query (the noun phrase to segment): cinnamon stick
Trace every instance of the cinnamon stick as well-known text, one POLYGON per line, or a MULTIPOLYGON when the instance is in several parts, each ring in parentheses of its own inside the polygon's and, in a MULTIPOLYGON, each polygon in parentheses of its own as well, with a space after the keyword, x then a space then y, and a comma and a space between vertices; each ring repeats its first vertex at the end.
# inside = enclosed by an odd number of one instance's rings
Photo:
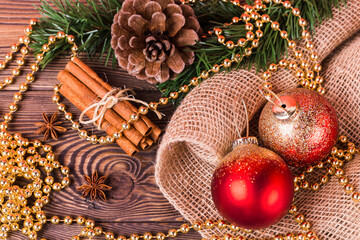
POLYGON ((143 142, 145 143, 142 143, 139 145, 140 149, 145 150, 149 149, 151 147, 147 144, 149 143, 143 142))
POLYGON ((153 131, 149 136, 154 142, 157 142, 162 132, 160 128, 155 125, 155 129, 153 131))
MULTIPOLYGON (((149 118, 144 115, 140 115, 140 116, 142 119, 148 126, 153 128, 153 130, 149 135, 154 142, 157 142, 161 134, 161 129, 154 124, 149 118)), ((137 108, 135 106, 128 102, 125 103, 129 106, 127 107, 131 108, 133 111, 137 111, 137 108)))
POLYGON ((92 78, 102 85, 107 91, 111 91, 112 89, 112 88, 109 84, 104 81, 89 67, 82 61, 79 58, 75 57, 72 60, 73 64, 74 63, 90 76, 92 78))
POLYGON ((147 138, 146 138, 145 142, 140 144, 140 146, 139 144, 140 149, 145 150, 149 149, 153 144, 154 143, 149 137, 147 138))
MULTIPOLYGON (((105 94, 112 90, 111 86, 102 80, 95 72, 79 59, 75 57, 73 60, 66 65, 66 69, 76 77, 90 89, 95 93, 101 98, 103 98, 105 94)), ((114 111, 118 113, 121 117, 127 121, 131 118, 129 117, 135 112, 127 104, 133 105, 126 101, 119 102, 113 107, 114 111)), ((144 122, 141 117, 139 120, 133 123, 134 128, 136 128, 143 136, 147 136, 153 131, 153 127, 148 124, 144 122)))
MULTIPOLYGON (((124 152, 130 156, 134 156, 139 150, 136 146, 131 143, 126 137, 123 136, 115 140, 115 141, 124 151, 124 152)), ((116 128, 112 125, 111 125, 107 128, 106 133, 111 136, 114 134, 114 133, 119 131, 120 130, 116 128)))
MULTIPOLYGON (((87 107, 91 105, 95 101, 100 101, 99 97, 88 88, 76 78, 72 74, 65 70, 59 72, 58 79, 64 84, 66 84, 71 87, 78 97, 83 103, 87 107)), ((122 123, 126 121, 123 119, 111 109, 107 109, 104 115, 104 119, 105 119, 113 126, 118 129, 122 129, 122 123)), ((144 137, 143 135, 134 128, 130 128, 128 131, 124 131, 124 135, 136 146, 140 144, 144 137)))
MULTIPOLYGON (((74 88, 73 88, 66 83, 63 83, 63 85, 60 90, 61 94, 63 95, 73 103, 76 107, 82 111, 84 111, 87 107, 84 103, 78 96, 78 95, 74 90, 74 88)), ((115 140, 115 141, 125 152, 127 154, 130 156, 134 156, 138 151, 138 148, 130 141, 125 137, 123 136, 120 138, 115 140)), ((103 120, 101 126, 101 128, 107 132, 107 134, 111 135, 118 131, 115 127, 110 124, 107 120, 103 120)), ((93 114, 93 110, 89 110, 86 114, 90 118, 93 114)))

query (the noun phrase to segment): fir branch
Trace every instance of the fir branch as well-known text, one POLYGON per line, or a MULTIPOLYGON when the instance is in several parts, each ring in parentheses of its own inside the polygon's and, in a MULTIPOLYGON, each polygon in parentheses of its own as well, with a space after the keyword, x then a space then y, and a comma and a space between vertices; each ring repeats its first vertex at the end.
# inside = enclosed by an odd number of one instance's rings
MULTIPOLYGON (((31 38, 33 42, 30 46, 36 54, 41 52, 42 45, 48 42, 48 36, 55 35, 59 31, 63 31, 67 34, 75 35, 76 43, 79 47, 79 52, 86 52, 89 58, 96 58, 107 65, 110 60, 115 63, 113 53, 111 46, 111 27, 114 15, 120 10, 121 4, 119 0, 86 0, 86 3, 82 3, 78 0, 74 1, 66 0, 42 0, 40 7, 37 8, 43 17, 39 19, 39 23, 34 29, 31 38)), ((70 46, 64 40, 57 43, 45 57, 41 63, 42 69, 57 56, 66 53, 70 50, 70 46)))
MULTIPOLYGON (((211 69, 209 67, 220 63, 226 58, 230 59, 237 53, 241 54, 240 50, 229 50, 224 46, 217 43, 217 36, 212 36, 205 41, 199 42, 195 47, 195 61, 193 65, 189 66, 179 75, 175 79, 156 85, 164 96, 168 97, 171 92, 176 91, 182 86, 189 83, 192 78, 200 75, 202 71, 211 69)), ((198 2, 193 5, 194 12, 198 17, 202 27, 206 32, 211 29, 218 27, 222 29, 226 39, 235 42, 240 38, 245 38, 246 31, 244 27, 244 23, 240 23, 228 26, 223 26, 223 23, 230 22, 233 17, 240 17, 243 12, 241 8, 235 6, 231 3, 219 1, 211 0, 210 1, 198 2)), ((271 63, 277 62, 284 53, 286 54, 287 46, 286 40, 281 38, 278 31, 276 32, 271 29, 270 24, 264 24, 262 29, 264 33, 264 37, 260 39, 259 47, 255 49, 250 57, 245 57, 241 63, 233 64, 227 71, 239 68, 249 68, 254 65, 257 70, 265 69, 271 63)), ((332 7, 340 7, 341 3, 346 4, 346 0, 293 0, 293 6, 300 9, 302 17, 307 20, 310 32, 314 33, 315 26, 323 21, 332 17, 332 7)), ((298 23, 298 18, 292 15, 290 9, 285 9, 282 5, 276 4, 270 4, 264 13, 268 14, 271 19, 280 23, 280 28, 288 31, 290 39, 299 39, 301 35, 301 29, 298 23)), ((184 96, 184 94, 173 102, 177 105, 184 96)), ((253 0, 247 0, 248 4, 253 5, 253 0)))

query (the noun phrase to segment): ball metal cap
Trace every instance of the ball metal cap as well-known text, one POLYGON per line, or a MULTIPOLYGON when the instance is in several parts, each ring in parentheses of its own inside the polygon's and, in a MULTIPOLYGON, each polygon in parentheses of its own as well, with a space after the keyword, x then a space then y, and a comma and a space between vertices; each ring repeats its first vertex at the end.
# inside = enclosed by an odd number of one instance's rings
POLYGON ((240 138, 234 141, 233 144, 232 148, 234 149, 238 146, 245 145, 250 145, 250 144, 254 145, 258 145, 258 141, 256 137, 242 137, 244 138, 240 138))

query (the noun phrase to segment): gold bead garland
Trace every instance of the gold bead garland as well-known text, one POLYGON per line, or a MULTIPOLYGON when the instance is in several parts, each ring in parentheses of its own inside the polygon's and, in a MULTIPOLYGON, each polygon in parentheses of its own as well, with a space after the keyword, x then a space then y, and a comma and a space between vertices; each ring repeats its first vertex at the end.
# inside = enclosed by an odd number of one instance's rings
POLYGON ((350 182, 349 178, 345 176, 344 167, 346 163, 351 161, 354 157, 356 153, 359 153, 359 149, 355 149, 355 144, 347 140, 346 136, 341 135, 338 142, 347 148, 341 149, 337 147, 333 147, 330 158, 329 156, 326 161, 320 161, 317 165, 308 167, 300 174, 294 178, 295 187, 295 191, 299 191, 301 189, 310 189, 314 191, 318 191, 321 186, 326 184, 329 180, 329 176, 334 175, 338 178, 339 183, 341 187, 343 187, 346 194, 351 195, 352 202, 356 203, 360 201, 360 193, 355 191, 354 186, 350 182), (319 182, 309 183, 306 179, 306 174, 311 173, 317 169, 321 169, 325 168, 325 174, 319 178, 319 182))
POLYGON ((0 191, 1 213, 0 239, 7 239, 9 231, 20 231, 30 239, 37 239, 37 232, 41 230, 46 221, 46 216, 42 208, 49 203, 49 197, 52 190, 58 191, 64 188, 70 184, 69 173, 69 169, 60 164, 55 158, 50 145, 44 145, 38 140, 31 142, 17 133, 13 135, 9 134, 5 129, 0 132, 0 149, 1 153, 0 168, 0 191), (61 173, 63 177, 57 182, 51 174, 57 169, 61 173), (13 184, 20 179, 28 179, 27 184, 23 187, 13 184))
MULTIPOLYGON (((74 219, 68 215, 63 219, 57 216, 48 219, 42 210, 43 206, 49 203, 49 195, 52 190, 60 190, 70 184, 68 168, 56 161, 50 145, 44 145, 38 140, 31 142, 17 133, 13 135, 7 132, 8 122, 12 121, 12 113, 18 110, 17 104, 22 98, 22 93, 28 90, 28 85, 35 80, 34 74, 39 68, 39 63, 57 40, 65 38, 72 45, 71 50, 76 56, 77 47, 74 42, 74 37, 63 32, 59 32, 56 36, 49 36, 49 43, 42 46, 43 53, 36 55, 37 62, 31 65, 32 72, 26 76, 26 82, 21 84, 18 92, 14 94, 14 102, 9 105, 10 113, 5 114, 4 122, 0 123, 0 149, 2 156, 0 163, 0 198, 2 210, 0 233, 0 239, 5 239, 10 231, 20 231, 31 239, 37 239, 37 233, 47 221, 56 224, 62 223, 68 225, 75 223, 84 226, 79 235, 73 236, 73 240, 87 238, 92 239, 102 234, 106 239, 128 240, 151 239, 162 239, 176 237, 180 232, 185 234, 192 230, 210 229, 216 227, 220 229, 227 228, 235 233, 242 229, 223 221, 207 220, 203 222, 196 222, 191 225, 184 224, 178 229, 170 229, 167 234, 159 233, 153 236, 150 232, 142 235, 133 234, 128 238, 120 235, 116 238, 112 232, 106 232, 96 225, 94 221, 80 216, 74 219), (17 177, 28 179, 33 181, 23 187, 14 185, 17 177), (57 168, 64 177, 56 183, 51 174, 57 168), (26 200, 33 196, 36 200, 31 208, 26 200), (45 175, 37 168, 41 168, 45 171, 45 175)), ((309 167, 301 174, 294 178, 295 190, 306 189, 318 190, 320 186, 326 184, 329 175, 336 175, 345 192, 351 195, 352 200, 357 203, 360 199, 360 193, 354 191, 354 187, 350 183, 342 168, 346 162, 351 160, 355 154, 360 152, 355 145, 347 140, 345 136, 340 136, 339 141, 343 144, 347 144, 347 150, 333 148, 331 155, 325 162, 321 162, 315 166, 309 167), (325 165, 329 165, 325 175, 321 177, 320 182, 310 184, 306 179, 306 175, 317 169, 323 169, 325 165)), ((20 69, 24 64, 24 56, 29 53, 28 45, 30 41, 28 36, 19 37, 19 43, 11 46, 11 53, 5 55, 5 62, 0 62, 0 68, 4 69, 7 63, 13 60, 13 53, 20 51, 23 56, 17 60, 19 67, 12 71, 12 77, 5 78, 3 86, 11 84, 13 78, 20 74, 20 69)), ((201 77, 192 79, 189 85, 182 86, 179 91, 171 93, 170 98, 162 98, 156 103, 150 103, 148 107, 140 107, 138 114, 146 114, 149 109, 155 109, 159 103, 164 104, 171 98, 176 99, 180 93, 189 91, 189 86, 196 86, 200 80, 209 77, 210 71, 214 73, 218 72, 220 67, 229 67, 235 60, 229 60, 220 65, 213 66, 212 70, 202 73, 201 77)), ((306 220, 304 215, 298 212, 296 207, 292 206, 289 212, 294 215, 294 219, 306 233, 279 235, 273 237, 274 240, 294 239, 298 240, 311 239, 317 239, 316 235, 311 229, 311 224, 306 220)), ((55 86, 53 99, 58 105, 58 109, 65 113, 65 118, 72 121, 72 114, 65 111, 65 105, 59 103, 58 91, 60 86, 55 86)), ((227 234, 222 237, 214 236, 210 239, 242 240, 247 238, 241 236, 237 237, 227 234)), ((296 70, 296 63, 288 62, 283 59, 277 64, 281 67, 288 66, 290 70, 296 70)), ((309 69, 309 64, 302 60, 302 54, 294 50, 294 55, 301 61, 300 66, 305 69, 309 69)), ((31 18, 30 25, 25 28, 25 34, 30 35, 32 30, 32 26, 36 24, 36 20, 31 18)), ((265 80, 269 79, 269 73, 277 70, 277 65, 273 63, 265 75, 265 80)), ((302 78, 313 79, 314 75, 298 73, 294 72, 302 78)), ((95 142, 93 135, 89 137, 82 130, 78 130, 82 136, 95 142)), ((275 3, 282 4, 286 7, 291 7, 287 1, 276 0, 275 3)), ((321 66, 315 64, 313 70, 317 73, 321 70, 321 66)), ((244 5, 244 10, 251 13, 253 8, 244 5)), ((314 43, 307 42, 306 46, 311 50, 314 43)), ((272 22, 272 27, 280 32, 276 23, 272 22)), ((311 60, 317 61, 316 54, 312 53, 311 60)), ((314 82, 321 88, 322 79, 314 82)), ((287 39, 290 47, 297 45, 293 42, 287 39)), ((292 8, 292 13, 300 15, 298 10, 292 8)), ((238 47, 228 42, 227 47, 238 47)), ((254 7, 261 8, 258 0, 254 7)), ((301 25, 305 26, 304 20, 300 18, 301 25)), ((281 33, 282 37, 287 37, 286 33, 281 33)), ((267 83, 266 88, 270 88, 271 84, 267 83)), ((77 127, 76 122, 72 122, 73 126, 77 127)), ((303 32, 303 36, 307 37, 308 34, 303 32)), ((128 128, 124 124, 124 130, 128 128)), ((253 20, 255 15, 251 14, 253 20)), ((248 29, 252 29, 249 24, 248 29)))
MULTIPOLYGON (((292 7, 290 1, 276 1, 275 4, 283 4, 285 8, 291 9, 291 13, 298 18, 298 22, 302 29, 302 38, 306 40, 305 47, 310 53, 310 60, 314 62, 313 65, 303 59, 303 53, 296 49, 296 42, 288 38, 288 34, 286 31, 279 29, 279 23, 271 20, 267 14, 260 15, 257 11, 265 8, 266 6, 261 3, 263 2, 259 0, 255 2, 254 7, 246 6, 241 6, 239 2, 232 1, 234 4, 243 8, 245 12, 241 17, 234 17, 231 23, 224 24, 225 26, 244 21, 245 23, 245 29, 249 31, 246 33, 247 39, 240 38, 237 45, 227 44, 225 42, 225 38, 222 34, 222 29, 216 28, 212 31, 218 36, 218 42, 226 46, 230 49, 240 46, 241 47, 245 47, 245 56, 251 55, 253 48, 258 46, 258 41, 263 35, 261 28, 264 23, 270 23, 271 28, 275 31, 279 31, 281 37, 287 41, 288 47, 293 53, 298 62, 292 61, 289 62, 285 59, 280 60, 278 64, 270 64, 268 69, 262 75, 262 77, 265 82, 262 86, 266 89, 271 90, 272 86, 268 81, 271 77, 273 72, 277 71, 278 67, 283 68, 287 67, 294 72, 296 77, 299 81, 300 85, 311 90, 316 90, 321 94, 325 94, 325 89, 320 85, 323 83, 323 79, 319 74, 322 68, 318 61, 318 55, 314 52, 311 51, 315 44, 309 40, 310 34, 305 28, 307 23, 306 20, 301 17, 299 9, 292 7), (253 26, 250 22, 251 18, 255 21, 255 25, 259 28, 256 32, 257 39, 254 40, 253 26), (246 49, 246 44, 253 39, 250 47, 246 49)), ((269 98, 273 95, 269 93, 266 97, 269 98)))
MULTIPOLYGON (((73 236, 70 240, 78 240, 86 238, 91 239, 102 236, 102 235, 108 240, 129 240, 152 239, 163 240, 169 238, 174 238, 181 234, 186 234, 191 230, 198 231, 206 229, 218 228, 221 229, 228 229, 235 234, 241 230, 247 233, 252 232, 249 230, 244 230, 228 223, 224 220, 217 221, 209 219, 203 222, 197 221, 191 225, 184 223, 177 229, 171 229, 166 233, 161 232, 154 234, 147 232, 142 235, 136 234, 131 234, 128 238, 122 235, 116 236, 113 232, 105 231, 100 227, 95 225, 94 220, 85 218, 81 216, 74 218, 70 216, 65 216, 62 220, 59 216, 54 216, 49 219, 43 218, 40 226, 39 222, 24 221, 24 225, 37 230, 30 230, 32 236, 36 237, 31 239, 36 239, 37 235, 36 232, 41 230, 43 224, 47 222, 56 225, 61 223, 66 225, 70 225, 75 223, 79 225, 83 225, 80 234, 73 236)), ((303 240, 308 239, 315 240, 317 238, 314 232, 310 230, 310 224, 301 213, 298 212, 297 208, 293 205, 289 212, 294 215, 294 219, 298 222, 305 233, 294 234, 292 233, 288 233, 284 235, 278 235, 274 236, 273 240, 279 239, 283 240, 287 239, 298 240, 303 240)), ((211 240, 246 240, 247 238, 240 236, 235 236, 231 234, 226 234, 222 237, 212 235, 211 240)), ((10 230, 15 230, 15 229, 3 227, 10 230)), ((42 238, 41 240, 46 240, 42 238)))

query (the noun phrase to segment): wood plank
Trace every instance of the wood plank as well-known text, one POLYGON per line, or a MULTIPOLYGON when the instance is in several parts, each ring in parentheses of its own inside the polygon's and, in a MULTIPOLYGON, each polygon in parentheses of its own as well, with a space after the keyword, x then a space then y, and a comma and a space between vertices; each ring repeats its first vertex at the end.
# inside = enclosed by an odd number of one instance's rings
POLYGON ((40 16, 38 12, 34 6, 39 6, 41 2, 36 0, 30 1, 18 1, 4 0, 0 0, 0 51, 6 46, 6 47, 13 43, 17 42, 18 36, 23 33, 23 30, 26 25, 28 25, 29 19, 34 17, 38 18, 40 16))

